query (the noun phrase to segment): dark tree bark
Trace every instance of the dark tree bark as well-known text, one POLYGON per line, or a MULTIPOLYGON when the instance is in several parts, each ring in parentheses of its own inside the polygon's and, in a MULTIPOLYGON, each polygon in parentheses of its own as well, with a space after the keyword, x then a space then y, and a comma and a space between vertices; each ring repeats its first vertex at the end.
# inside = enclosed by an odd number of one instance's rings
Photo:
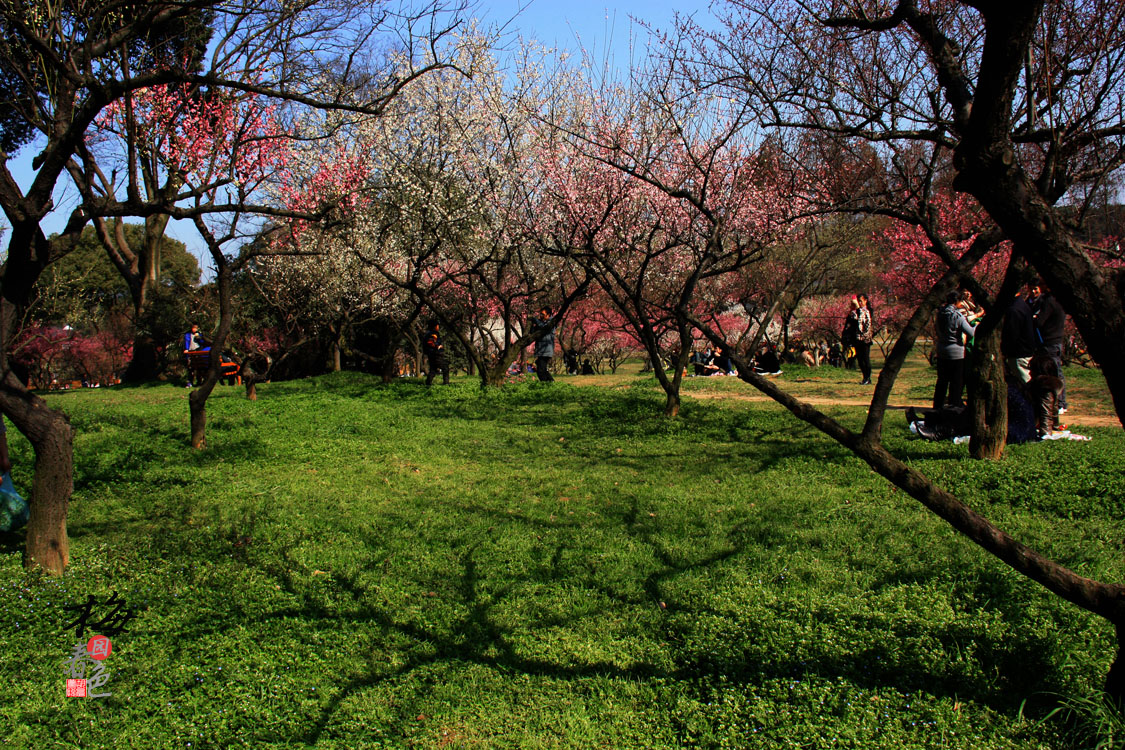
MULTIPOLYGON (((979 259, 987 242, 978 239, 978 254, 971 247, 962 260, 967 267, 948 271, 917 308, 892 350, 880 375, 863 430, 857 435, 821 412, 787 393, 770 380, 753 373, 745 362, 736 359, 739 376, 804 421, 847 448, 879 474, 914 498, 964 536, 1021 574, 1038 583, 1059 597, 1106 619, 1116 627, 1119 643, 1115 659, 1106 681, 1107 692, 1117 701, 1125 700, 1125 650, 1122 637, 1125 632, 1125 586, 1105 583, 1081 576, 1015 539, 964 503, 935 484, 933 480, 895 457, 881 445, 881 427, 891 389, 908 353, 925 324, 931 318, 939 300, 954 286, 957 277, 979 259)), ((696 319, 696 324, 714 344, 723 345, 723 338, 696 319)))
POLYGON ((1000 351, 1000 331, 997 327, 981 332, 983 325, 977 328, 968 374, 968 389, 973 425, 969 447, 971 457, 979 459, 1000 459, 1006 444, 1007 426, 1007 387, 1004 378, 1004 361, 1000 351))
MULTIPOLYGON (((11 371, 5 343, 12 340, 17 328, 17 309, 26 303, 29 291, 54 251, 35 221, 15 225, 8 245, 8 261, 4 267, 0 305, 0 347, 0 409, 28 439, 35 451, 35 468, 29 504, 30 509, 24 554, 24 567, 40 567, 54 574, 61 574, 69 563, 69 549, 66 522, 69 499, 73 490, 73 469, 72 430, 64 415, 49 408, 43 400, 28 390, 11 371)), ((81 219, 70 223, 70 231, 56 242, 56 246, 75 241, 81 228, 81 219)))
MULTIPOLYGON (((210 338, 211 348, 210 366, 202 383, 189 394, 190 442, 193 449, 201 450, 206 447, 206 402, 219 381, 221 372, 220 356, 230 331, 233 319, 233 307, 231 283, 233 271, 231 262, 222 252, 222 240, 215 237, 202 217, 196 217, 195 224, 206 242, 217 270, 216 279, 220 311, 219 325, 210 338)), ((256 388, 253 393, 256 399, 256 388)))
POLYGON ((4 412, 32 444, 35 454, 34 475, 30 498, 30 512, 27 526, 24 567, 40 567, 52 573, 61 574, 69 562, 69 544, 66 524, 69 499, 73 489, 73 471, 72 430, 65 416, 49 408, 42 399, 26 390, 12 372, 8 369, 0 386, 0 404, 4 412))
MULTIPOLYGON (((149 293, 159 277, 164 237, 169 218, 166 213, 145 217, 145 231, 140 248, 132 248, 127 240, 124 220, 117 219, 112 226, 102 217, 94 217, 94 225, 98 236, 112 263, 125 281, 133 303, 133 322, 135 329, 133 353, 123 376, 124 382, 135 383, 148 382, 156 377, 158 369, 157 347, 151 335, 143 329, 143 319, 149 308, 149 293)), ((173 201, 175 193, 171 182, 159 192, 163 199, 173 201)))

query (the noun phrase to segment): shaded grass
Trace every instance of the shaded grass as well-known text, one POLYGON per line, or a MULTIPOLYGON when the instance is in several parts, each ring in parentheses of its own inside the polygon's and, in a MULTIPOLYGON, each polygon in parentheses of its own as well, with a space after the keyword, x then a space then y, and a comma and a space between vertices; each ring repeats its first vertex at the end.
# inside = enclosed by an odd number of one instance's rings
MULTIPOLYGON (((1004 569, 828 441, 768 404, 686 402, 679 420, 656 417, 662 398, 649 387, 598 389, 523 384, 481 394, 472 383, 428 390, 408 381, 383 387, 365 376, 344 374, 262 387, 256 404, 222 390, 209 403, 208 451, 186 450, 186 392, 169 387, 77 393, 52 400, 76 425, 77 486, 70 516, 73 567, 61 580, 24 573, 12 549, 0 559, 0 618, 13 626, 1 661, 14 686, 0 709, 0 739, 14 747, 686 747, 1078 747, 1088 737, 1050 714, 1053 694, 1093 695, 1112 655, 1109 628, 1004 569), (87 702, 63 698, 61 663, 73 641, 60 606, 116 590, 139 611, 129 630, 114 641, 112 698, 87 702)), ((966 447, 911 442, 888 429, 890 447, 1044 551, 1091 577, 1121 580, 1121 430, 1091 430, 1093 443, 1016 446, 1004 462, 965 462, 966 447)), ((16 439, 17 483, 27 487, 28 448, 16 439)), ((858 422, 863 410, 836 407, 833 415, 858 422)))

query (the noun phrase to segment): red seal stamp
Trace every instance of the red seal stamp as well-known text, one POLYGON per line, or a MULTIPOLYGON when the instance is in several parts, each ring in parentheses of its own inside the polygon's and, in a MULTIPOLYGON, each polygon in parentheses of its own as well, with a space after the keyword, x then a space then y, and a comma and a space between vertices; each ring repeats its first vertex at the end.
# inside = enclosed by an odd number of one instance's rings
POLYGON ((109 656, 112 650, 112 645, 110 639, 103 635, 95 635, 89 639, 87 646, 87 650, 91 658, 99 661, 103 660, 109 656))

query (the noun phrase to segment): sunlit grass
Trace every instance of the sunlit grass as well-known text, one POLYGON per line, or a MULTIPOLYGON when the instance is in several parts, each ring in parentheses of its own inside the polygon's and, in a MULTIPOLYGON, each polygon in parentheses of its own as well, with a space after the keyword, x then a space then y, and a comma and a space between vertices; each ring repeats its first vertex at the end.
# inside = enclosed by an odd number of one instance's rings
MULTIPOLYGON (((17 538, 7 538, 0 564, 0 617, 9 629, 0 663, 11 684, 0 706, 0 745, 15 747, 919 747, 1084 747, 1095 724, 1049 716, 1060 695, 1092 700, 1113 653, 1109 626, 1024 580, 961 538, 841 449, 769 403, 689 398, 676 421, 659 417, 662 400, 651 382, 626 369, 614 389, 522 384, 483 394, 472 380, 433 389, 348 374, 261 386, 257 403, 224 388, 209 403, 208 451, 187 449, 186 390, 167 387, 71 393, 50 397, 76 426, 76 487, 70 515, 72 568, 59 580, 28 574, 20 567, 17 538), (85 702, 64 697, 62 663, 74 639, 61 606, 116 591, 139 612, 108 661, 113 697, 85 702)), ((964 446, 913 442, 901 431, 887 431, 890 447, 1043 551, 1091 577, 1122 580, 1123 431, 1092 428, 1093 442, 1018 445, 999 463, 971 462, 964 446)), ((17 485, 28 487, 31 463, 28 446, 13 435, 17 485)), ((857 422, 863 407, 831 407, 839 418, 857 422)))

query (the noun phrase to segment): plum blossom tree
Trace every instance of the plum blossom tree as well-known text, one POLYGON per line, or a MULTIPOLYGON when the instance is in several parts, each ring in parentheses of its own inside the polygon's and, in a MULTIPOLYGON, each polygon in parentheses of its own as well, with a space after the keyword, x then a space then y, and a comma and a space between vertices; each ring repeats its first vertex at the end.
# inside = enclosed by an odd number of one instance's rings
POLYGON ((765 248, 784 234, 786 220, 802 203, 793 185, 785 183, 769 145, 757 147, 743 130, 743 111, 707 112, 686 98, 673 98, 666 87, 641 96, 622 88, 606 87, 587 96, 585 110, 572 120, 553 123, 561 132, 541 157, 548 187, 537 213, 554 251, 584 265, 626 321, 654 364, 671 354, 672 375, 655 366, 655 376, 666 394, 665 415, 676 416, 680 407, 679 389, 695 336, 693 319, 724 313, 732 300, 710 290, 722 287, 724 277, 762 259, 765 248))
MULTIPOLYGON (((1125 6, 1100 0, 1025 3, 832 0, 821 2, 767 2, 736 0, 727 4, 722 33, 689 28, 695 56, 681 59, 680 75, 694 86, 743 101, 760 112, 760 121, 785 137, 816 130, 841 142, 860 140, 901 155, 920 154, 913 164, 949 164, 947 186, 974 197, 993 225, 970 238, 962 255, 942 258, 947 268, 917 306, 887 358, 862 432, 854 433, 765 380, 746 373, 745 378, 804 420, 835 439, 983 549, 1054 594, 1106 619, 1117 630, 1118 652, 1106 680, 1107 691, 1120 701, 1125 691, 1125 586, 1091 579, 1019 541, 881 446, 881 430, 887 396, 905 355, 933 313, 940 296, 970 274, 976 263, 1005 238, 1012 243, 1012 258, 993 304, 1003 310, 1017 285, 1020 258, 1044 277, 1074 320, 1105 377, 1119 415, 1125 417, 1125 275, 1101 263, 1075 226, 1084 209, 1070 210, 1078 188, 1111 179, 1125 161, 1121 101, 1125 6)), ((942 246, 927 227, 923 227, 936 250, 942 246)))
POLYGON ((595 287, 573 306, 565 322, 560 328, 559 338, 565 348, 574 352, 580 358, 588 358, 596 371, 601 372, 604 364, 613 374, 627 357, 632 356, 644 349, 631 330, 628 322, 616 309, 600 288, 595 287))
POLYGON ((586 286, 585 277, 560 259, 538 252, 536 237, 528 232, 527 199, 536 178, 530 154, 538 135, 533 116, 547 94, 547 85, 533 65, 519 65, 520 74, 509 79, 478 34, 466 36, 463 67, 473 66, 473 78, 448 73, 430 76, 399 98, 363 137, 372 145, 371 202, 337 229, 360 259, 382 274, 388 283, 411 294, 458 341, 484 386, 501 383, 509 364, 541 333, 527 325, 528 318, 545 304, 555 309, 555 323, 586 286))
MULTIPOLYGON (((68 252, 91 217, 172 215, 169 204, 193 204, 196 211, 242 210, 199 199, 207 192, 143 195, 131 169, 123 185, 101 178, 85 139, 104 110, 131 93, 163 85, 183 84, 220 92, 241 92, 301 107, 332 108, 355 114, 378 115, 395 96, 428 70, 417 66, 392 68, 384 64, 388 31, 409 60, 412 46, 439 41, 458 21, 457 8, 427 6, 394 15, 360 0, 302 0, 281 5, 269 2, 174 2, 122 3, 107 0, 30 3, 14 0, 0 3, 0 63, 10 95, 4 117, 4 146, 15 147, 28 143, 32 132, 39 137, 30 185, 21 187, 8 168, 6 152, 0 168, 0 203, 11 226, 0 291, 0 338, 11 343, 19 311, 44 266, 68 252), (53 209, 53 191, 67 173, 80 191, 81 199, 57 237, 49 240, 40 223, 53 209), (209 15, 207 23, 219 31, 205 56, 184 55, 184 33, 202 14, 209 15)), ((0 409, 31 442, 37 456, 24 563, 60 573, 67 564, 66 512, 73 481, 72 431, 66 420, 24 389, 4 359, 0 361, 0 409)))

